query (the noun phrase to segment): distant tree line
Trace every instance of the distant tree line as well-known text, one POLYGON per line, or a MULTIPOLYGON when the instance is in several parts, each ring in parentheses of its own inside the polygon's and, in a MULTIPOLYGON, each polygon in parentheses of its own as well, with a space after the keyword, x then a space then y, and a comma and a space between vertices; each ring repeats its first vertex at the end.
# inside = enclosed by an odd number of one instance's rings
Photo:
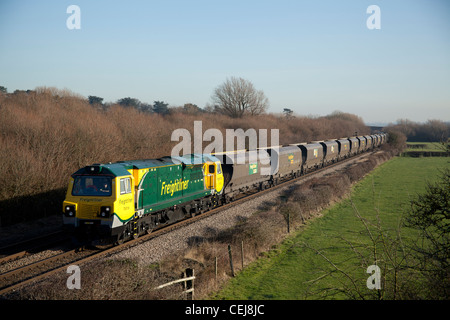
MULTIPOLYGON (((154 113, 165 115, 173 111, 190 114, 211 113, 220 113, 235 118, 240 118, 246 115, 256 115, 265 113, 269 105, 268 100, 262 91, 256 89, 250 81, 240 78, 232 77, 216 88, 213 93, 212 98, 213 104, 207 104, 204 109, 200 108, 195 104, 191 103, 187 103, 180 107, 173 107, 169 108, 169 104, 162 101, 156 101, 152 104, 145 103, 136 98, 127 97, 117 100, 117 104, 126 107, 133 107, 143 112, 154 113)), ((103 104, 103 98, 96 96, 89 96, 88 99, 91 105, 107 107, 112 104, 103 104)))
POLYGON ((449 139, 450 135, 450 123, 439 120, 429 120, 424 123, 419 123, 415 122, 405 119, 401 119, 394 124, 390 124, 384 129, 388 130, 400 132, 406 136, 408 141, 413 142, 445 142, 449 139))
POLYGON ((89 104, 96 106, 101 106, 106 108, 112 106, 110 105, 117 104, 126 107, 134 108, 143 112, 165 114, 169 113, 168 103, 164 103, 164 101, 155 101, 151 104, 145 102, 141 102, 139 99, 135 98, 128 97, 122 98, 116 101, 116 103, 103 103, 103 98, 97 96, 93 96, 89 95, 88 98, 89 104))
MULTIPOLYGON (((35 92, 34 90, 16 90, 11 94, 16 94, 25 93, 27 94, 35 92)), ((2 86, 0 86, 0 93, 3 94, 8 94, 8 91, 6 87, 2 86)))
MULTIPOLYGON (((187 103, 182 107, 177 107, 169 108, 169 104, 162 101, 155 101, 151 104, 143 102, 136 98, 126 97, 117 100, 116 103, 124 107, 131 107, 143 112, 166 115, 173 111, 190 114, 209 113, 220 113, 235 118, 241 118, 246 115, 257 115, 265 113, 269 107, 269 102, 263 91, 258 90, 254 87, 253 83, 243 78, 231 77, 215 89, 211 98, 214 103, 206 105, 203 110, 193 103, 187 103)), ((88 99, 89 104, 96 107, 107 108, 115 103, 104 103, 102 97, 89 94, 88 99)), ((0 85, 0 92, 7 94, 7 88, 0 85)))

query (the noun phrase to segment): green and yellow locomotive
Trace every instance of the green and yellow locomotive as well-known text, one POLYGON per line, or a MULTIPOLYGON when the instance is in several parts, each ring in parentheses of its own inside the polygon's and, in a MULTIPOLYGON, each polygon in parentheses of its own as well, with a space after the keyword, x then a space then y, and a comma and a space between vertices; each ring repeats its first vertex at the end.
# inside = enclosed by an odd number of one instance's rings
POLYGON ((64 224, 68 229, 73 229, 77 236, 93 238, 111 238, 119 244, 130 237, 136 238, 143 233, 150 232, 161 224, 168 224, 210 209, 218 204, 219 195, 223 190, 224 179, 222 174, 220 161, 212 155, 187 155, 182 157, 166 157, 158 159, 133 161, 104 164, 96 164, 82 168, 71 176, 65 200, 63 204, 64 224))

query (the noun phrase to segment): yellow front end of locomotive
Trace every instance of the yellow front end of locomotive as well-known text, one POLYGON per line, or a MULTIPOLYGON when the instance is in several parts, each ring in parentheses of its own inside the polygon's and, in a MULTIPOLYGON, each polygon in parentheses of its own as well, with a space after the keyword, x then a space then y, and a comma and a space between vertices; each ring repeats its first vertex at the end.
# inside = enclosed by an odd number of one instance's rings
POLYGON ((63 202, 64 224, 74 225, 76 227, 92 224, 100 224, 112 226, 113 220, 119 220, 114 224, 123 223, 133 218, 135 212, 134 195, 134 180, 132 176, 113 177, 97 176, 91 176, 81 175, 70 179, 65 201, 63 202))

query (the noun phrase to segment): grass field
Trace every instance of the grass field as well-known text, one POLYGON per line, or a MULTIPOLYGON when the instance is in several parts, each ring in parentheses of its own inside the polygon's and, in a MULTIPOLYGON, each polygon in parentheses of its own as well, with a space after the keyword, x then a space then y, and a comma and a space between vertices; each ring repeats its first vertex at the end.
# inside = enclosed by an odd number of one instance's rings
POLYGON ((441 143, 437 142, 407 142, 407 148, 403 151, 402 156, 422 157, 423 156, 427 157, 432 156, 445 156, 446 152, 445 146, 441 143))
POLYGON ((438 142, 407 142, 407 148, 404 152, 411 151, 431 151, 429 152, 436 151, 444 151, 443 148, 442 144, 438 142))
MULTIPOLYGON (((410 200, 418 194, 424 192, 427 181, 434 181, 443 167, 448 166, 448 158, 410 158, 396 157, 376 169, 353 188, 351 197, 324 211, 322 217, 310 221, 302 230, 298 230, 278 247, 245 269, 224 288, 212 297, 216 299, 355 299, 376 299, 379 291, 367 289, 366 282, 369 275, 366 271, 367 266, 375 264, 375 258, 380 268, 387 259, 396 262, 400 259, 397 246, 387 247, 383 256, 382 240, 391 239, 395 244, 398 227, 402 217, 408 209, 410 200), (357 216, 357 212, 365 219, 378 245, 373 247, 365 225, 357 216), (378 221, 382 232, 376 233, 378 221)), ((412 229, 401 228, 401 234, 404 242, 415 239, 416 235, 412 229)), ((397 279, 399 275, 387 267, 382 269, 382 277, 386 272, 386 283, 397 279)))

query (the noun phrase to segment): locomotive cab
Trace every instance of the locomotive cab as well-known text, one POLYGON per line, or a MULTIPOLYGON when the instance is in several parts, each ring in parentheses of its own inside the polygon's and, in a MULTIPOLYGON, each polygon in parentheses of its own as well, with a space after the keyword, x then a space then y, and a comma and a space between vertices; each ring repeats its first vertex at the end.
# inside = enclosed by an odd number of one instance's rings
POLYGON ((135 212, 134 187, 134 178, 126 169, 119 173, 102 166, 94 165, 81 169, 75 173, 71 177, 63 206, 63 222, 66 229, 73 229, 77 230, 77 235, 85 236, 98 235, 102 237, 111 236, 111 231, 115 225, 121 224, 121 221, 126 221, 132 218, 135 212))

